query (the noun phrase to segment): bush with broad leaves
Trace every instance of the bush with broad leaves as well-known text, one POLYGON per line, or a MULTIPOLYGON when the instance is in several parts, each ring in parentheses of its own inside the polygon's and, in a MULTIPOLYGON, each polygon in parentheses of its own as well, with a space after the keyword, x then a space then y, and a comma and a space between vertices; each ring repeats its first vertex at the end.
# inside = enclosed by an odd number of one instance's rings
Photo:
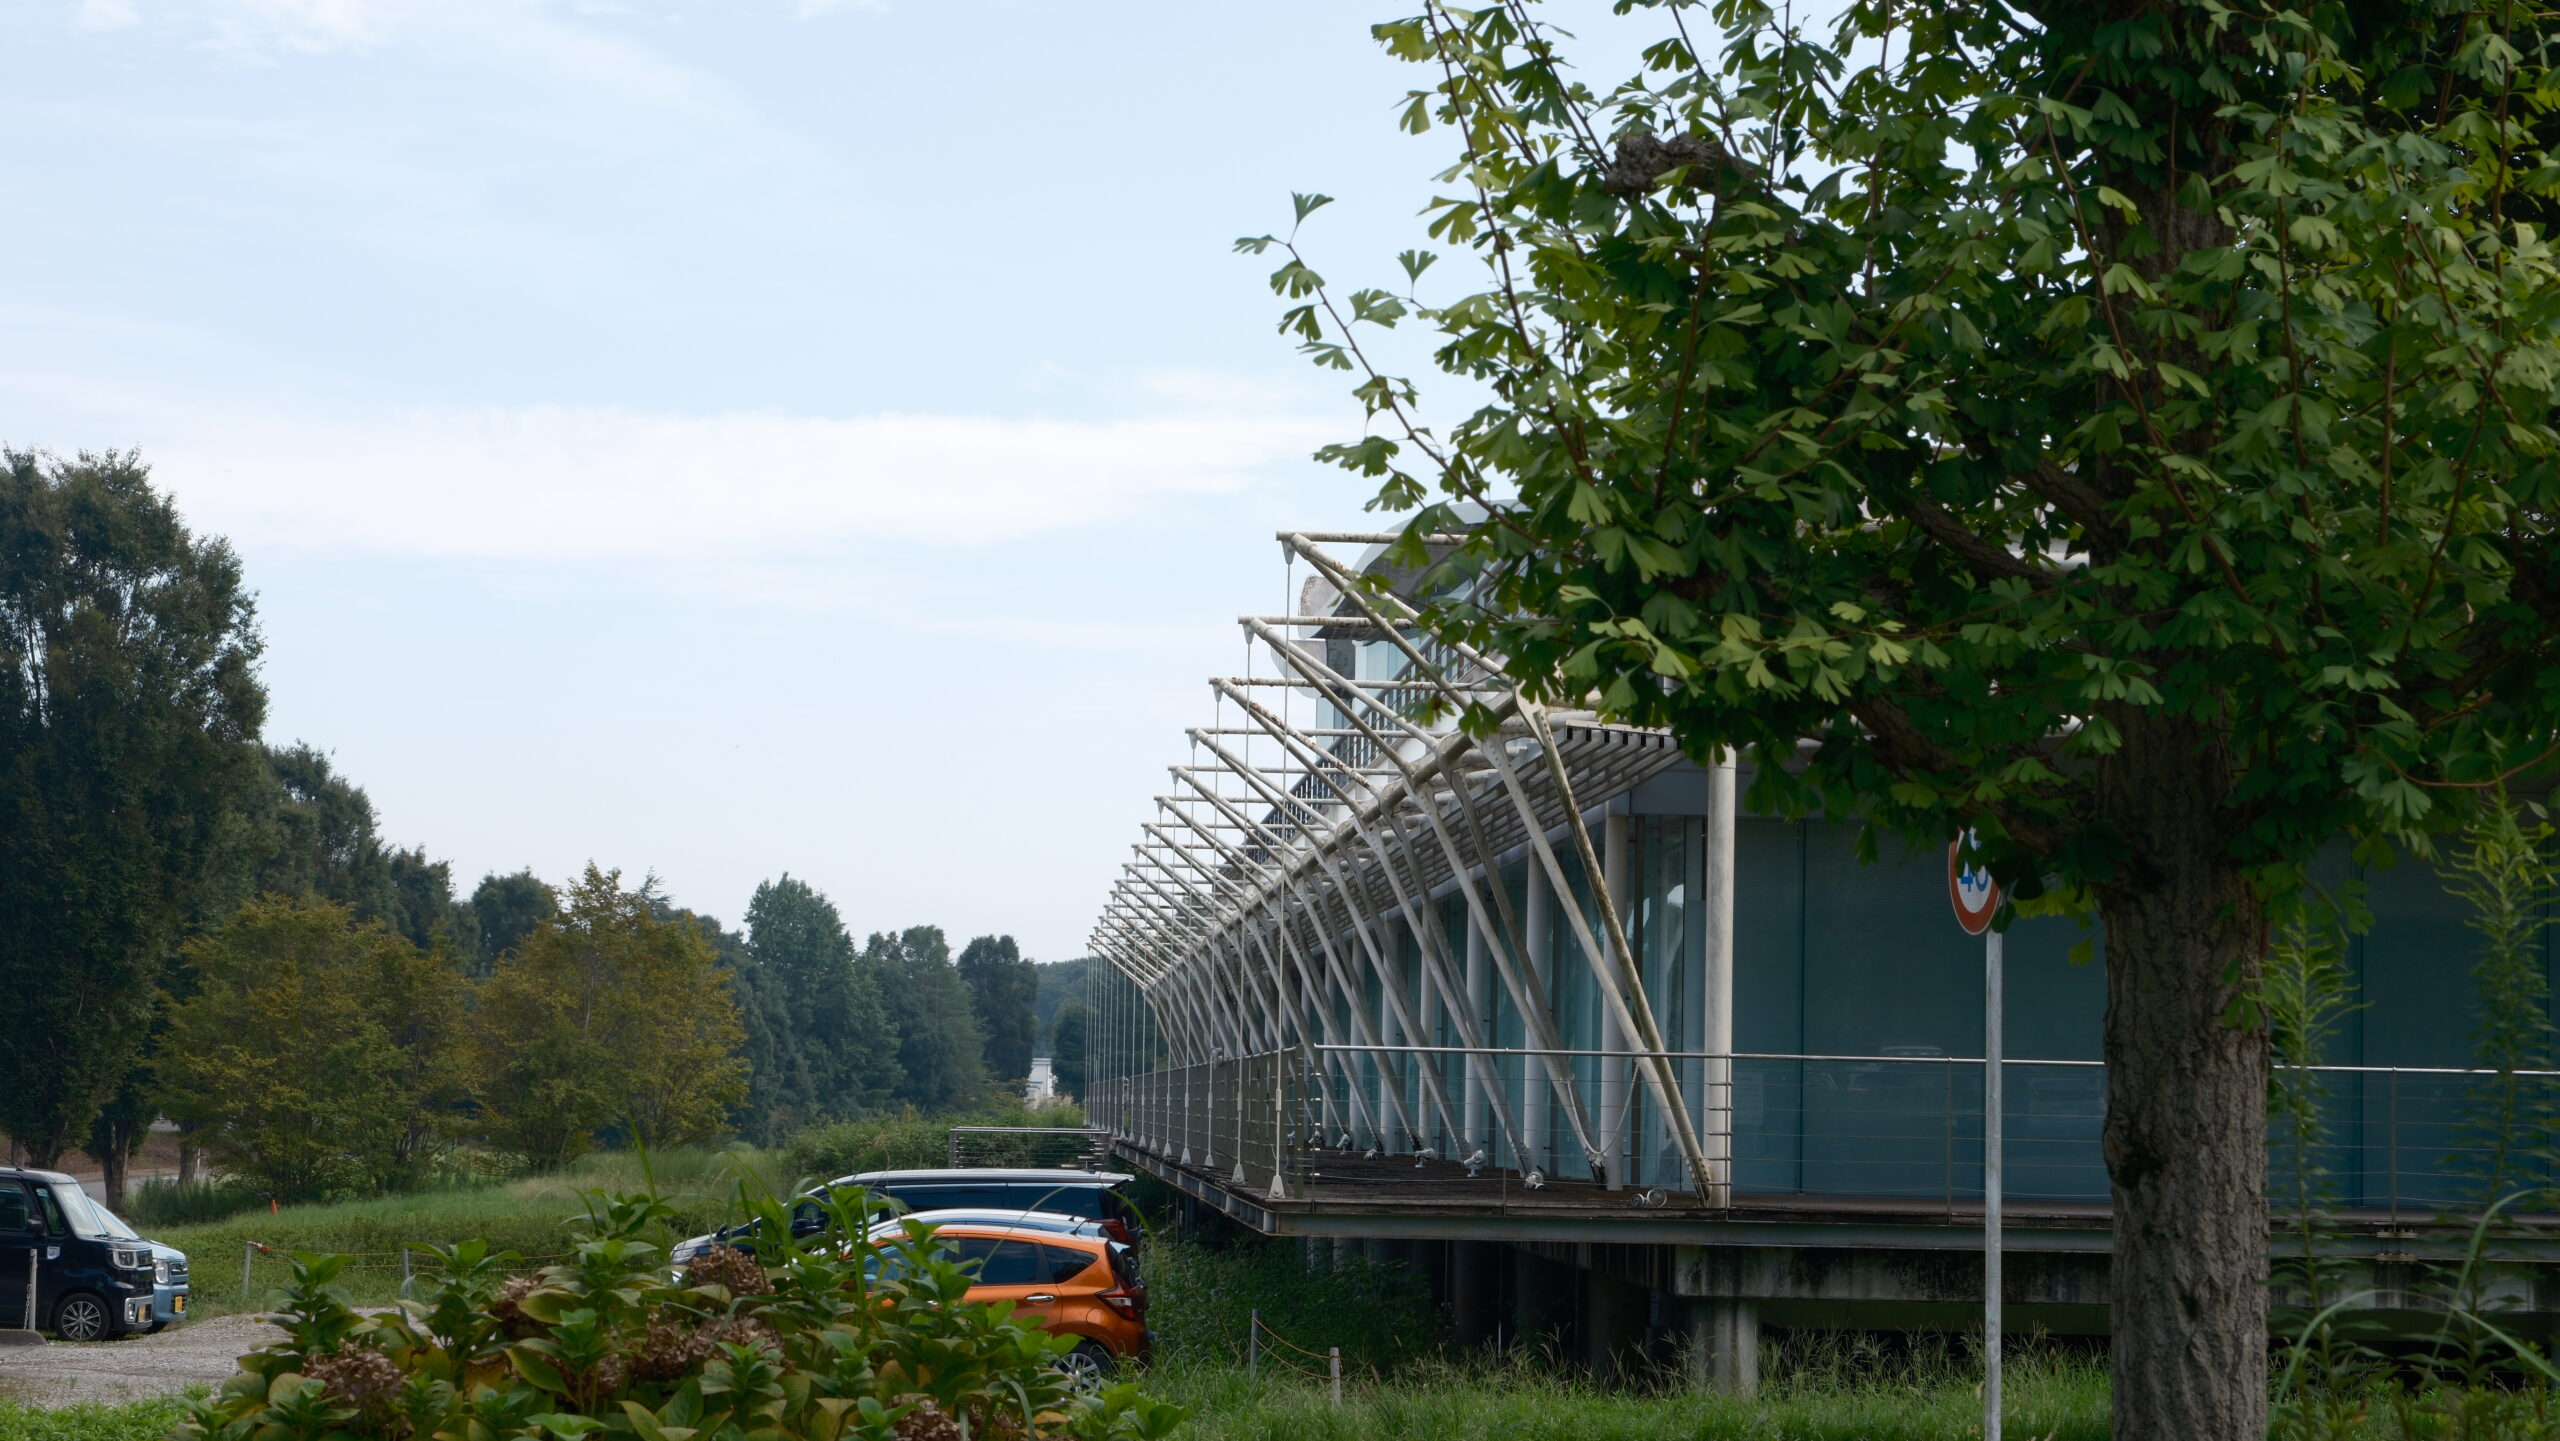
POLYGON ((356 1313, 329 1290, 346 1258, 297 1254, 292 1285, 274 1316, 286 1339, 243 1358, 241 1371, 179 1428, 181 1441, 319 1441, 371 1437, 448 1441, 628 1437, 643 1441, 1025 1441, 1159 1441, 1183 1415, 1125 1382, 1083 1392, 1052 1364, 1068 1343, 1013 1315, 1010 1303, 968 1302, 971 1277, 911 1222, 898 1237, 862 1242, 877 1211, 857 1189, 828 1197, 832 1225, 823 1236, 795 1242, 785 1207, 770 1195, 750 1195, 754 1254, 716 1248, 678 1277, 646 1234, 661 1230, 667 1208, 649 1196, 591 1196, 570 1258, 527 1275, 510 1274, 518 1257, 473 1241, 442 1249, 425 1298, 376 1316, 356 1313))

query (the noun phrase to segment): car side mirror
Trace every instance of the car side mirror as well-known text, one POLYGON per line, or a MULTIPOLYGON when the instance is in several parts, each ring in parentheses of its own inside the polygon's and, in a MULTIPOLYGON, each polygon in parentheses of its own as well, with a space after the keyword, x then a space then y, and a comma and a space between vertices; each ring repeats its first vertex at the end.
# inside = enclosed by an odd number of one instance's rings
POLYGON ((822 1232, 825 1228, 825 1220, 816 1216, 794 1219, 791 1228, 791 1234, 796 1238, 811 1236, 822 1232))

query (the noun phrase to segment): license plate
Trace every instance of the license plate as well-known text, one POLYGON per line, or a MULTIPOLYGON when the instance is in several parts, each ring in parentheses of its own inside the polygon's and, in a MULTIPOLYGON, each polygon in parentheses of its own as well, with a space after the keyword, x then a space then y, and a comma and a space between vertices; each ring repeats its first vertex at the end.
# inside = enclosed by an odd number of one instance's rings
POLYGON ((182 1315, 186 1312, 187 1297, 182 1294, 172 1298, 173 1313, 182 1315))

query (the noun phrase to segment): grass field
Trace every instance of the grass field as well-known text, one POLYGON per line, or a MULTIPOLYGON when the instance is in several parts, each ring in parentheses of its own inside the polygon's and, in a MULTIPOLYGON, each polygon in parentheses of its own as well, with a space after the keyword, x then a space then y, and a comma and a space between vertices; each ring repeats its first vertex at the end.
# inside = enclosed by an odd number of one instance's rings
MULTIPOLYGON (((1945 1345, 1873 1347, 1845 1337, 1774 1336, 1758 1397, 1691 1394, 1666 1376, 1601 1387, 1550 1356, 1452 1359, 1441 1346, 1439 1316, 1420 1281, 1398 1268, 1354 1262, 1338 1271, 1306 1268, 1291 1246, 1252 1242, 1212 1244, 1158 1235, 1146 1251, 1159 1349, 1148 1389, 1193 1411, 1187 1441, 1893 1441, 1980 1436, 1979 1369, 1971 1357, 1945 1345), (1325 1350, 1339 1346, 1345 1359, 1344 1401, 1337 1407, 1323 1378, 1325 1350), (1257 1311, 1265 1334, 1258 1377, 1245 1374, 1246 1335, 1257 1311)), ((284 1279, 291 1249, 352 1253, 361 1259, 342 1279, 349 1300, 381 1305, 398 1294, 400 1246, 478 1237, 536 1260, 560 1254, 582 1190, 639 1190, 644 1178, 635 1156, 594 1155, 558 1176, 362 1202, 255 1212, 204 1226, 157 1228, 157 1237, 187 1249, 193 1261, 195 1310, 208 1315, 255 1307, 284 1279), (250 1290, 241 1291, 242 1244, 252 1240, 271 1249, 252 1257, 250 1290)), ((2411 1390, 2378 1375, 2355 1394, 2317 1398, 2273 1435, 2337 1441, 2545 1441, 2560 1437, 2560 1393, 2536 1390, 2411 1390)), ((2009 1435, 2041 1441, 2094 1441, 2109 1434, 2104 1363, 2086 1355, 2033 1351, 2011 1359, 2006 1384, 2009 1435)), ((799 1180, 786 1153, 743 1150, 677 1152, 653 1159, 650 1177, 679 1214, 668 1240, 732 1219, 740 1176, 782 1192, 799 1180)), ((167 1434, 177 1403, 41 1411, 0 1401, 0 1441, 143 1441, 167 1434)))
MULTIPOLYGON (((398 1294, 402 1273, 401 1248, 477 1238, 532 1259, 558 1257, 571 1242, 564 1221, 582 1213, 581 1190, 637 1191, 645 1184, 639 1159, 630 1153, 595 1153, 554 1175, 468 1188, 251 1212, 206 1225, 150 1228, 152 1238, 187 1251, 192 1271, 190 1306, 195 1314, 217 1315, 256 1307, 289 1277, 289 1255, 298 1250, 346 1254, 357 1258, 342 1275, 347 1296, 358 1303, 385 1304, 398 1294), (249 1265, 249 1289, 242 1288, 244 1251, 249 1265)), ((672 1152, 652 1157, 648 1169, 659 1191, 679 1212, 668 1239, 681 1239, 735 1218, 734 1186, 742 1173, 774 1189, 786 1189, 795 1181, 778 1153, 737 1148, 672 1152)), ((434 1259, 420 1251, 410 1256, 413 1267, 429 1268, 434 1259)))
MULTIPOLYGON (((1186 1441, 1590 1441, 1936 1441, 1980 1434, 1979 1386, 1959 1373, 1848 1376, 1815 1372, 1774 1378, 1752 1398, 1637 1388, 1602 1389, 1533 1357, 1500 1364, 1421 1363, 1389 1379, 1348 1383, 1338 1408, 1323 1383, 1303 1377, 1250 1381, 1239 1368, 1167 1365, 1152 1378, 1149 1389, 1194 1411, 1182 1434, 1186 1441)), ((2103 1370, 2085 1361, 2023 1360, 2008 1372, 2008 1434, 2037 1441, 2098 1441, 2109 1433, 2103 1370)))
POLYGON ((0 1396, 0 1441, 163 1441, 181 1418, 188 1403, 178 1397, 123 1405, 84 1403, 48 1409, 12 1402, 0 1396))

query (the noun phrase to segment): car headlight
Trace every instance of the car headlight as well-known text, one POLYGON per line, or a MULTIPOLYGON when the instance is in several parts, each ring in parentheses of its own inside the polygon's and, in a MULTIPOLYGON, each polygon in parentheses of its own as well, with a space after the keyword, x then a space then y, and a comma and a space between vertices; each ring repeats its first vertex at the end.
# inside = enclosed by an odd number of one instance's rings
POLYGON ((111 1263, 115 1268, 125 1270, 136 1270, 143 1269, 152 1264, 146 1253, 138 1249, 114 1248, 110 1253, 111 1263))
POLYGON ((155 1284, 164 1286, 170 1284, 172 1277, 172 1267, 170 1261, 165 1258, 155 1258, 153 1266, 155 1284))

